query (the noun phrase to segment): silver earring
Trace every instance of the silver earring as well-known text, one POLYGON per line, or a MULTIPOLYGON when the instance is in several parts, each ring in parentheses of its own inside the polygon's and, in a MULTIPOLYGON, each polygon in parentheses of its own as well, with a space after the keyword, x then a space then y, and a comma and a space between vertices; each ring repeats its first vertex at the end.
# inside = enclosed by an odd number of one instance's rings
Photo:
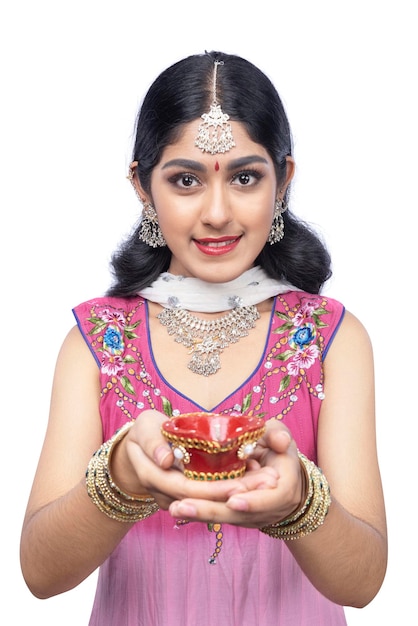
POLYGON ((145 203, 143 209, 143 214, 139 232, 139 239, 149 246, 154 248, 165 247, 167 244, 159 225, 156 211, 153 205, 149 203, 145 203))
POLYGON ((271 245, 276 243, 280 241, 284 236, 284 223, 282 215, 287 209, 287 204, 281 199, 277 199, 275 203, 275 207, 272 224, 269 235, 267 240, 271 245))
POLYGON ((156 211, 152 204, 145 202, 140 195, 134 181, 134 169, 132 165, 130 165, 127 178, 131 183, 139 200, 143 205, 143 214, 138 235, 139 239, 151 247, 155 248, 160 247, 164 247, 167 245, 159 225, 156 211))

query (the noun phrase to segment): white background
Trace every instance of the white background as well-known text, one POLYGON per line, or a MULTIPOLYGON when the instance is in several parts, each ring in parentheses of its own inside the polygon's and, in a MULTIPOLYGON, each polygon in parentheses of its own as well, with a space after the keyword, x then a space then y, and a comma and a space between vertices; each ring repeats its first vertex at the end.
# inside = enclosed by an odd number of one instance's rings
POLYGON ((363 1, 241 2, 82 1, 8 0, 0 8, 1 95, 0 100, 0 175, 2 299, 1 332, 2 435, 1 450, 1 600, 2 625, 87 625, 94 589, 95 575, 72 592, 42 602, 31 596, 21 577, 18 555, 20 528, 47 421, 51 380, 59 346, 73 322, 71 307, 86 299, 103 293, 109 284, 109 255, 137 218, 139 206, 126 178, 137 108, 148 86, 162 69, 186 55, 216 49, 244 56, 261 67, 272 79, 282 96, 293 128, 297 172, 293 188, 293 210, 319 228, 333 254, 334 276, 325 291, 339 299, 365 323, 375 346, 379 451, 387 504, 390 543, 389 569, 381 592, 366 609, 347 609, 349 626, 387 624, 415 625, 416 577, 410 573, 418 558, 414 511, 417 491, 416 463, 417 411, 414 396, 416 369, 415 309, 417 176, 417 26, 413 1, 363 1))

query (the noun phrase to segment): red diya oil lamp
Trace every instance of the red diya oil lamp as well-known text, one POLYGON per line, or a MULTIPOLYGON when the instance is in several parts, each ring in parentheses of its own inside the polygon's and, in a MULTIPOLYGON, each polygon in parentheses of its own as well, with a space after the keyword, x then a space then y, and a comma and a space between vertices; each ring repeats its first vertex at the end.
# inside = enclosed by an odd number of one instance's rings
POLYGON ((183 414, 172 418, 162 424, 162 434, 170 442, 175 458, 183 464, 184 476, 196 480, 218 480, 241 477, 246 471, 246 460, 254 450, 258 440, 263 434, 265 430, 265 424, 262 418, 239 415, 222 415, 214 413, 197 412, 183 414))

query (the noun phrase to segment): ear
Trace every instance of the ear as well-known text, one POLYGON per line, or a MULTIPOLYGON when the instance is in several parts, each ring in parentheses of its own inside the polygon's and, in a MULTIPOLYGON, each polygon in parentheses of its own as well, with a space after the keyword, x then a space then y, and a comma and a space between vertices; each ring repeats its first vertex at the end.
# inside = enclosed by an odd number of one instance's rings
POLYGON ((277 198, 283 199, 286 193, 286 191, 290 183, 293 178, 295 171, 295 162, 292 156, 286 156, 286 175, 285 179, 280 187, 280 191, 277 198))
POLYGON ((136 167, 137 169, 138 161, 133 161, 129 167, 129 172, 127 177, 130 181, 133 187, 138 198, 142 204, 146 204, 149 200, 147 195, 143 189, 140 182, 138 177, 136 167))

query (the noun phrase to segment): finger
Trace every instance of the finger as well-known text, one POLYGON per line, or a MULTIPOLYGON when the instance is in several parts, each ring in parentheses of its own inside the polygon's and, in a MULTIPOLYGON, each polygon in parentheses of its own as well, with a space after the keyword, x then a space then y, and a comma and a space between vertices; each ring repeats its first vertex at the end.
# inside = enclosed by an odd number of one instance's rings
POLYGON ((272 419, 266 422, 266 430, 264 434, 259 440, 252 455, 252 458, 259 462, 264 463, 266 455, 273 451, 275 454, 283 454, 289 451, 293 454, 297 454, 297 446, 293 439, 290 431, 283 424, 278 422, 277 420, 272 419))
POLYGON ((247 512, 254 514, 259 512, 264 514, 271 509, 273 513, 273 517, 277 520, 278 510, 279 510, 281 501, 286 502, 286 509, 287 507, 288 495, 280 492, 279 488, 275 492, 270 494, 266 493, 267 490, 258 490, 250 492, 234 494, 230 497, 226 504, 227 507, 234 511, 247 512))
POLYGON ((229 496, 239 493, 261 489, 272 489, 276 488, 278 484, 279 474, 275 468, 270 466, 262 467, 259 466, 253 470, 248 469, 242 478, 231 482, 231 487, 229 491, 229 496))
POLYGON ((172 465, 174 461, 174 457, 170 445, 161 433, 161 427, 167 416, 155 410, 146 410, 140 414, 133 429, 131 429, 131 437, 149 457, 153 459, 157 465, 166 469, 172 465))
POLYGON ((234 508, 228 507, 225 503, 205 500, 187 499, 179 501, 175 501, 171 503, 168 510, 171 516, 176 519, 186 519, 190 521, 196 521, 209 523, 218 522, 244 526, 250 528, 255 528, 275 522, 280 518, 280 508, 277 503, 277 496, 272 498, 270 504, 266 498, 261 498, 258 504, 259 510, 254 512, 249 505, 247 509, 241 508, 234 508))
POLYGON ((293 440, 291 432, 284 424, 273 419, 266 421, 266 430, 263 438, 268 447, 279 453, 286 452, 291 444, 293 440))
POLYGON ((295 510, 300 505, 303 495, 303 482, 301 479, 301 472, 300 463, 296 461, 290 456, 286 456, 282 463, 283 467, 275 489, 266 489, 260 488, 238 493, 231 493, 231 496, 226 503, 227 507, 237 511, 251 512, 255 514, 260 513, 266 513, 271 510, 272 519, 277 521, 281 516, 285 517, 295 510))
POLYGON ((235 487, 235 492, 248 489, 245 485, 240 485, 238 480, 216 481, 196 481, 185 477, 182 471, 173 466, 166 469, 162 468, 153 461, 135 441, 130 440, 126 445, 128 455, 141 483, 157 500, 161 500, 160 494, 165 498, 169 498, 169 503, 173 500, 181 500, 187 498, 203 499, 226 502, 231 493, 231 486, 235 487))

